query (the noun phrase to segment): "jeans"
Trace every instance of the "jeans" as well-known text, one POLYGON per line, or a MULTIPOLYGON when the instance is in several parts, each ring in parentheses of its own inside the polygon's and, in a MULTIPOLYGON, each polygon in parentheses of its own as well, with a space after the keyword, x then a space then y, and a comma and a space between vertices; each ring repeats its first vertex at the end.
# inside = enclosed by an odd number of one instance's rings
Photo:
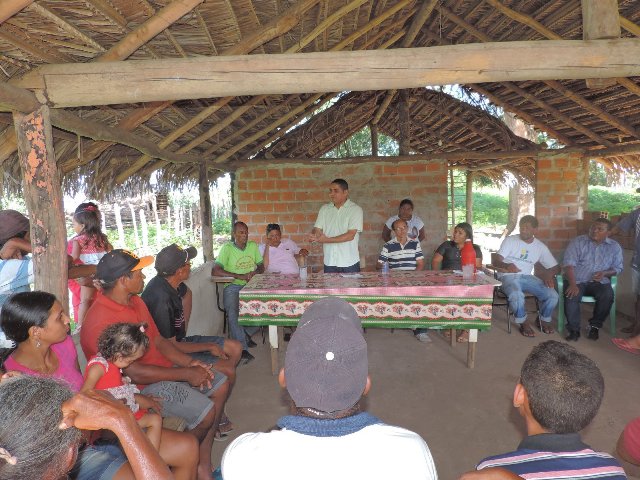
MULTIPOLYGON (((594 327, 601 328, 609 313, 614 300, 614 294, 612 289, 610 283, 603 284, 593 281, 578 284, 579 293, 572 298, 565 298, 565 312, 569 330, 579 332, 581 322, 580 301, 584 295, 593 296, 596 300, 590 325, 594 327)), ((565 289, 569 287, 567 282, 565 289)))
POLYGON ((558 302, 558 292, 553 288, 547 287, 543 281, 534 275, 520 274, 504 274, 499 279, 502 283, 502 290, 508 298, 509 307, 514 314, 516 323, 520 324, 526 321, 527 315, 525 307, 525 292, 533 295, 538 298, 539 306, 539 316, 542 321, 547 322, 551 322, 551 315, 558 302))
POLYGON ((355 273, 360 272, 360 261, 355 264, 347 267, 342 267, 323 265, 324 273, 355 273))
POLYGON ((224 288, 223 295, 223 304, 226 312, 228 323, 230 336, 241 343, 243 350, 247 350, 247 333, 243 327, 238 324, 239 306, 239 293, 243 286, 234 284, 229 284, 224 288))

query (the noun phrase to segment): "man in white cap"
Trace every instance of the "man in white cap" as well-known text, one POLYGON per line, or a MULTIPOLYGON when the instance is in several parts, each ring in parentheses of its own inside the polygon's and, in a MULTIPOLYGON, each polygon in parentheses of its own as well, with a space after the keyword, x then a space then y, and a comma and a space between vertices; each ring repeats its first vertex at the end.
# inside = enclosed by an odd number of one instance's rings
POLYGON ((305 312, 288 345, 284 366, 279 375, 280 386, 286 388, 292 400, 292 414, 278 419, 278 429, 267 433, 247 433, 237 438, 226 450, 222 460, 222 473, 225 480, 235 480, 251 478, 325 480, 330 478, 428 480, 437 478, 436 470, 428 446, 419 435, 403 428, 387 425, 374 416, 360 410, 360 399, 369 392, 371 383, 368 373, 367 345, 362 333, 361 323, 354 308, 345 301, 335 296, 315 301, 305 312))

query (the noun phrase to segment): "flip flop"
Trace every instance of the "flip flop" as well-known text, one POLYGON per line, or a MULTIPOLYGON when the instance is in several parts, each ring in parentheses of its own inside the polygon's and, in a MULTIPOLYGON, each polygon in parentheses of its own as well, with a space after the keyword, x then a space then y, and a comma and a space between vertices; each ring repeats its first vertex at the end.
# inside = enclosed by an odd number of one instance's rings
POLYGON ((551 322, 544 322, 542 321, 538 318, 536 321, 536 326, 545 334, 550 334, 554 333, 554 330, 552 326, 551 327, 551 322))
POLYGON ((223 433, 218 430, 215 434, 214 437, 214 441, 219 442, 224 442, 228 440, 229 440, 229 436, 227 433, 223 433))
POLYGON ((218 428, 218 430, 222 433, 227 433, 232 431, 235 429, 235 425, 229 420, 228 419, 224 422, 220 422, 218 428))
POLYGON ((636 355, 640 355, 640 348, 636 348, 630 345, 628 341, 628 340, 620 338, 612 338, 611 340, 617 348, 618 348, 629 353, 636 355))
POLYGON ((463 330, 457 335, 456 339, 457 343, 468 343, 469 341, 469 331, 467 330, 463 330))
POLYGON ((524 323, 519 326, 519 330, 521 334, 525 337, 535 337, 535 334, 531 326, 526 323, 524 323))

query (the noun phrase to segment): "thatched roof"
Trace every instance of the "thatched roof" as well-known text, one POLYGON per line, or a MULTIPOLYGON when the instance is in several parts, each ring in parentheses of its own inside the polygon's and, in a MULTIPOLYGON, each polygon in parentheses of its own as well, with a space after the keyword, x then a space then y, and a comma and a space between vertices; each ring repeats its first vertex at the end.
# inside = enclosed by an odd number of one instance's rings
MULTIPOLYGON (((132 60, 156 60, 237 54, 270 54, 425 47, 471 43, 583 39, 580 0, 552 2, 545 0, 349 0, 179 0, 42 0, 30 3, 24 0, 7 0, 0 5, 0 76, 11 82, 44 64, 132 60), (138 26, 148 21, 170 24, 151 39, 139 40, 138 26), (168 5, 180 12, 175 21, 157 13, 168 5)), ((157 144, 164 150, 187 155, 209 164, 212 172, 227 170, 253 158, 319 158, 372 120, 378 120, 379 131, 398 139, 398 95, 393 91, 347 93, 326 109, 319 108, 337 96, 335 92, 305 94, 247 96, 71 108, 65 109, 82 119, 120 128, 157 144)), ((502 82, 464 85, 465 89, 482 95, 491 103, 510 112, 566 147, 595 147, 632 146, 640 141, 640 77, 618 79, 613 85, 598 89, 587 88, 584 80, 502 82)), ((412 121, 410 149, 423 154, 533 150, 536 146, 512 134, 502 123, 479 108, 432 89, 413 89, 408 93, 412 121)), ((160 179, 177 184, 198 179, 198 165, 139 158, 141 152, 127 145, 87 139, 56 127, 54 131, 56 155, 70 191, 85 181, 98 195, 120 184, 138 187, 146 185, 151 172, 161 169, 160 179)), ((17 185, 19 176, 11 114, 0 112, 0 164, 5 171, 5 186, 17 185)), ((528 179, 534 170, 530 156, 509 163, 459 158, 449 164, 471 168, 497 178, 505 168, 528 179)), ((640 36, 640 1, 619 0, 623 38, 640 36)), ((640 164, 639 156, 621 154, 600 159, 606 166, 636 169, 640 164)))

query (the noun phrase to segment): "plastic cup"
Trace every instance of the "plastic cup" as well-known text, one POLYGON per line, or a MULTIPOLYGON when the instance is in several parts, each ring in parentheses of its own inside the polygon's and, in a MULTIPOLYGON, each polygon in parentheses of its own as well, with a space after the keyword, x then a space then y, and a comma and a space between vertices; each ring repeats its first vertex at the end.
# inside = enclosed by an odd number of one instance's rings
POLYGON ((307 273, 307 268, 305 265, 304 267, 300 267, 299 271, 299 275, 302 280, 306 280, 308 272, 307 273))
POLYGON ((463 279, 468 280, 472 279, 475 271, 475 266, 473 265, 463 265, 462 268, 463 275, 463 279))

